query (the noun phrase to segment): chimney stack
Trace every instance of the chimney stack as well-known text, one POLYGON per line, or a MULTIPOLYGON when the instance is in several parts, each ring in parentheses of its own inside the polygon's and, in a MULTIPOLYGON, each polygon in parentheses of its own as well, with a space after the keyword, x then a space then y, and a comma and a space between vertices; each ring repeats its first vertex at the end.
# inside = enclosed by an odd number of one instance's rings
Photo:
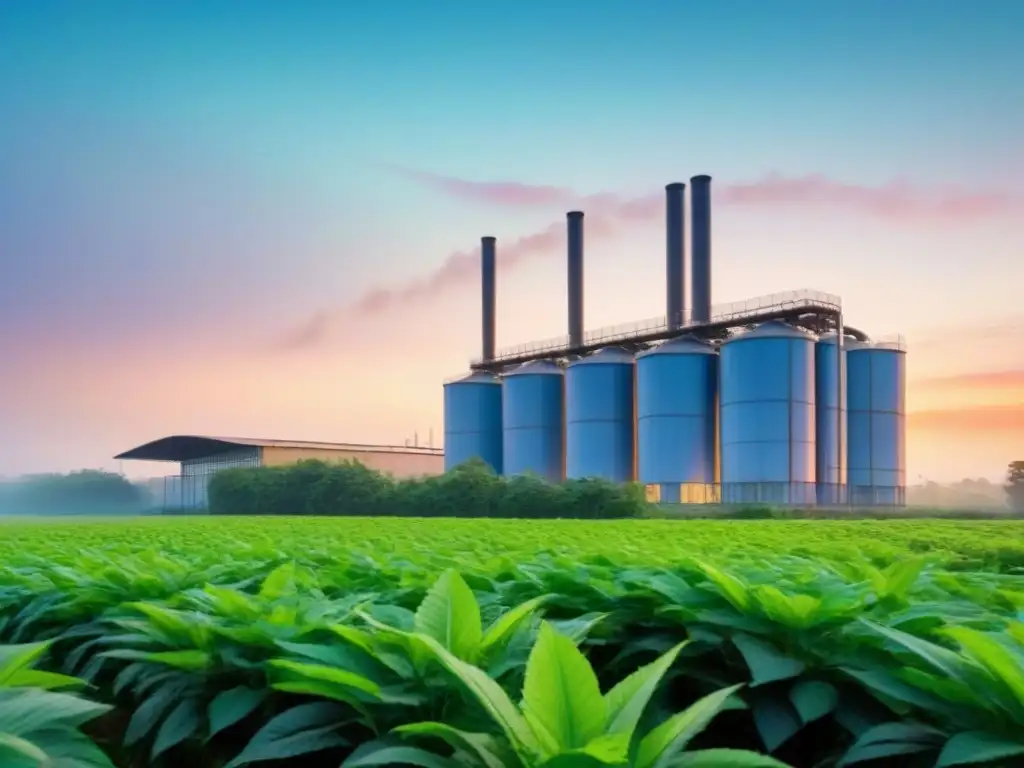
POLYGON ((692 260, 692 315, 694 322, 701 323, 711 322, 711 177, 707 175, 700 175, 691 178, 691 238, 692 260))
POLYGON ((685 208, 685 184, 677 182, 666 185, 666 287, 667 291, 666 310, 669 329, 681 328, 685 320, 686 303, 685 298, 686 276, 686 263, 684 234, 685 208))
POLYGON ((491 361, 495 356, 496 329, 495 318, 496 294, 496 238, 491 236, 481 237, 482 310, 482 360, 491 361))
POLYGON ((568 253, 568 327, 570 347, 577 347, 583 345, 584 331, 583 267, 583 219, 584 215, 582 211, 572 211, 567 213, 568 253))

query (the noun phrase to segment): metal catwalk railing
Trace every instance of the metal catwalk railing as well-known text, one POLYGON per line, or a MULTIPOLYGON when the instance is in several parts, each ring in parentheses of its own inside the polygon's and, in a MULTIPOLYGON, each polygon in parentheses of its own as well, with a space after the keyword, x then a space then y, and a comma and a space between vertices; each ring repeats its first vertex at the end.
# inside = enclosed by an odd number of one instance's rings
POLYGON ((646 495, 649 501, 662 504, 755 505, 796 507, 893 508, 906 506, 906 486, 873 486, 795 482, 762 482, 758 483, 693 483, 652 485, 646 486, 646 495))
MULTIPOLYGON (((678 329, 731 322, 742 326, 744 318, 752 318, 772 312, 805 309, 809 310, 820 309, 836 312, 841 311, 841 300, 839 296, 809 289, 804 289, 766 295, 742 301, 713 306, 710 320, 706 322, 693 321, 692 310, 687 310, 678 321, 670 324, 668 316, 662 316, 620 325, 599 328, 585 333, 582 346, 611 345, 629 341, 636 338, 678 329)), ((499 349, 495 356, 493 363, 539 353, 555 353, 572 348, 567 335, 499 349)), ((488 362, 478 358, 472 361, 472 366, 488 362)))

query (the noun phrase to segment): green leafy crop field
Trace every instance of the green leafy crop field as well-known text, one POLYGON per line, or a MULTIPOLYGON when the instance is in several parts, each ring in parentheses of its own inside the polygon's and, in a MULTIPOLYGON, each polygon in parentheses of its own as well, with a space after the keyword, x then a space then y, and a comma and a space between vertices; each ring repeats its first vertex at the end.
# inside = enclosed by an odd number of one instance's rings
POLYGON ((612 521, 231 517, 74 521, 9 521, 0 528, 0 766, 346 766, 414 765, 429 768, 709 768, 776 767, 1024 765, 1024 523, 1008 521, 612 521))
POLYGON ((827 521, 801 520, 703 521, 647 520, 612 521, 365 518, 201 518, 153 517, 129 521, 105 519, 69 522, 53 519, 10 522, 0 527, 0 554, 10 558, 37 554, 52 563, 78 563, 84 549, 111 556, 155 549, 169 557, 202 563, 256 550, 279 557, 341 558, 357 550, 376 557, 413 556, 440 568, 446 561, 464 562, 466 555, 486 560, 501 555, 530 559, 544 552, 582 558, 607 557, 620 564, 667 565, 689 556, 723 558, 798 555, 844 560, 867 557, 882 565, 910 554, 923 555, 950 568, 1008 571, 1024 565, 1024 521, 881 520, 827 521))

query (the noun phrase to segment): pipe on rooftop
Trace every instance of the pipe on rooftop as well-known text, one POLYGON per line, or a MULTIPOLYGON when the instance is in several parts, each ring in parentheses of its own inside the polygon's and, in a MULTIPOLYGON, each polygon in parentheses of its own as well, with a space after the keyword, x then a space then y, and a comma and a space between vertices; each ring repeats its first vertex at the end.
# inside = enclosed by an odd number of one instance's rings
POLYGON ((669 328, 679 328, 684 324, 686 305, 685 295, 686 289, 686 260, 684 230, 685 224, 685 184, 677 182, 666 185, 666 310, 669 328))
POLYGON ((584 215, 582 211, 572 211, 567 213, 567 225, 568 245, 567 249, 568 287, 568 328, 570 347, 582 346, 584 337, 583 256, 584 246, 583 223, 584 215))
POLYGON ((710 322, 711 316, 711 177, 707 175, 699 175, 691 178, 691 239, 692 261, 692 317, 694 322, 700 323, 710 322))
POLYGON ((496 348, 496 238, 492 236, 481 237, 482 312, 482 360, 489 361, 494 360, 496 348))

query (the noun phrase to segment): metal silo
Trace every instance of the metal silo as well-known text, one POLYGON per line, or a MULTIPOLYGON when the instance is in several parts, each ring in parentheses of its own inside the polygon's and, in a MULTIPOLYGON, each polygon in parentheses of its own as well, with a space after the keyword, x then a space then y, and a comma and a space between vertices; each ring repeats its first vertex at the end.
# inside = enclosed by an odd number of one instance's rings
MULTIPOLYGON (((819 337, 815 350, 816 447, 816 477, 818 485, 817 499, 819 504, 833 505, 845 502, 845 474, 843 470, 842 453, 846 416, 841 373, 838 356, 839 346, 835 332, 819 337), (840 428, 840 418, 843 422, 844 428, 840 428)), ((843 358, 845 364, 845 345, 843 358)))
POLYGON ((445 470, 449 470, 473 458, 480 458, 499 474, 503 471, 502 400, 502 384, 496 377, 488 373, 477 372, 444 385, 444 395, 445 470))
POLYGON ((906 473, 905 468, 905 399, 906 353, 901 344, 863 344, 851 345, 847 355, 847 386, 848 430, 847 473, 851 503, 858 505, 876 505, 893 506, 905 504, 906 473))
POLYGON ((630 482, 634 477, 634 361, 632 354, 620 348, 607 348, 569 364, 565 376, 566 404, 566 478, 596 477, 615 482, 630 482))
POLYGON ((556 483, 563 479, 563 414, 563 371, 556 363, 541 360, 525 364, 505 375, 502 403, 503 449, 504 474, 508 476, 530 473, 556 483))
POLYGON ((639 466, 638 479, 643 485, 660 485, 660 500, 667 502, 693 501, 698 502, 714 500, 715 467, 716 397, 718 382, 718 353, 712 345, 691 337, 680 337, 637 355, 637 406, 639 466))
POLYGON ((816 497, 815 416, 815 340, 813 336, 779 321, 770 321, 724 342, 720 354, 720 426, 722 498, 727 503, 757 503, 804 504, 813 503, 816 497))

